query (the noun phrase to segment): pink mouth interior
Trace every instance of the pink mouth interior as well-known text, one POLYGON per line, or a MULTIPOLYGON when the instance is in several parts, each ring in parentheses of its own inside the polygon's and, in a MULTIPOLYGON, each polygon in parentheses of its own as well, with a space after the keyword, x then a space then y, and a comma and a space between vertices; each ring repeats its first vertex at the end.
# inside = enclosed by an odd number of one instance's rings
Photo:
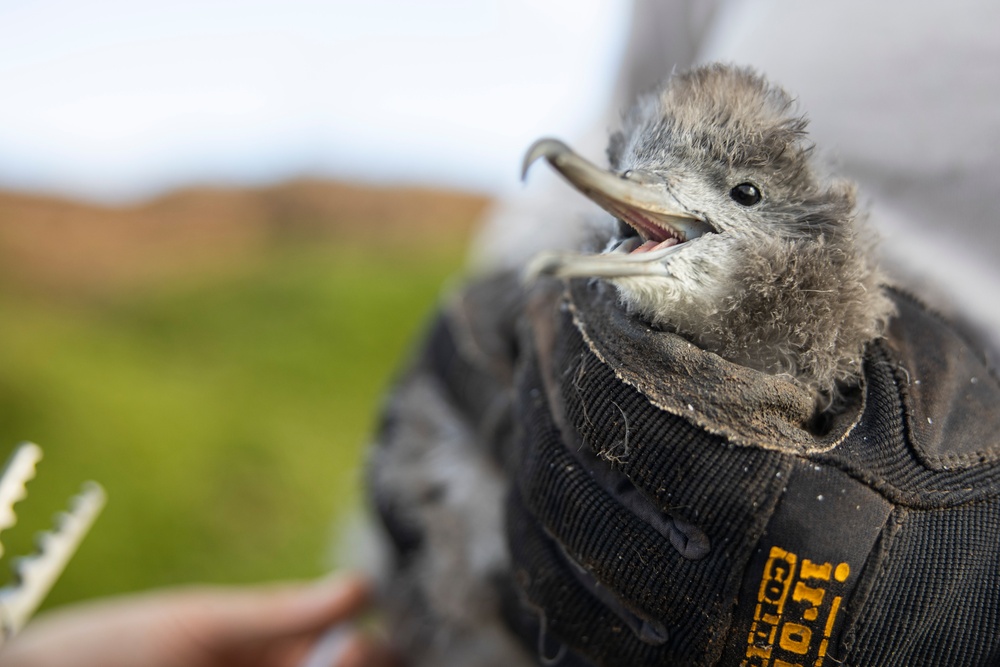
POLYGON ((685 241, 679 233, 655 223, 644 216, 634 209, 622 207, 616 207, 616 213, 627 223, 639 232, 642 238, 647 239, 641 244, 628 254, 639 254, 662 249, 676 245, 685 241))
POLYGON ((672 237, 662 241, 648 240, 630 252, 629 254, 639 254, 662 249, 676 245, 680 243, 679 239, 672 237))

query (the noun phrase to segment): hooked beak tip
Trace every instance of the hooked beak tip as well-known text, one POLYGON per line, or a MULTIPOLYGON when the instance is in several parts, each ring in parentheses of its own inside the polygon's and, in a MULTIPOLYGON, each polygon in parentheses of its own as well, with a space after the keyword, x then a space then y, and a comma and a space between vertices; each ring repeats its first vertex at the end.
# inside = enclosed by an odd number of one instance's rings
POLYGON ((550 138, 543 138, 534 142, 529 148, 525 155, 522 163, 521 180, 526 181, 527 174, 530 166, 540 158, 545 157, 551 164, 555 160, 557 156, 572 151, 564 142, 550 138))

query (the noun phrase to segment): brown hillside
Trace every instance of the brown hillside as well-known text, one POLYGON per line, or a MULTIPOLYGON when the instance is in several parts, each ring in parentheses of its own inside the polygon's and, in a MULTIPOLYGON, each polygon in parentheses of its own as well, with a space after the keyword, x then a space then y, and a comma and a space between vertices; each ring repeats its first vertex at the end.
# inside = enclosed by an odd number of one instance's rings
POLYGON ((136 205, 113 207, 82 203, 64 199, 0 191, 0 280, 34 288, 77 291, 116 288, 194 270, 208 270, 250 258, 275 244, 298 242, 352 242, 377 243, 385 247, 408 247, 439 243, 444 239, 466 239, 489 200, 477 195, 416 188, 373 187, 314 180, 300 180, 258 189, 213 188, 188 188, 136 205))

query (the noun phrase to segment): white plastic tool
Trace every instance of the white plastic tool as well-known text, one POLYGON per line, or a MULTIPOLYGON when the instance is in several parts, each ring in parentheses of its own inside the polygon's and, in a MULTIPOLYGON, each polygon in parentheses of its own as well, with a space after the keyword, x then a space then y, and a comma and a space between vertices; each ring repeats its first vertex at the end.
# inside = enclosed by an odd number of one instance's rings
MULTIPOLYGON (((37 539, 38 548, 35 553, 15 559, 13 567, 15 576, 10 584, 0 589, 0 645, 17 633, 37 609, 74 554, 77 548, 105 504, 106 497, 103 488, 95 482, 86 482, 79 494, 71 498, 69 510, 58 515, 52 530, 41 533, 37 539)), ((35 475, 36 466, 42 457, 42 449, 33 443, 23 443, 13 454, 0 477, 0 532, 14 525, 18 521, 13 506, 27 495, 26 485, 35 475)), ((4 553, 0 541, 0 556, 4 553)))

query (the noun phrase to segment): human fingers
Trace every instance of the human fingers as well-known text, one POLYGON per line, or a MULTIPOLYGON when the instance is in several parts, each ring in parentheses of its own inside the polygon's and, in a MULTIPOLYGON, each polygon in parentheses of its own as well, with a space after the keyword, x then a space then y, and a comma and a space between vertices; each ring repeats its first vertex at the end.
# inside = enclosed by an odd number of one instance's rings
POLYGON ((187 608, 182 610, 178 607, 183 625, 204 645, 222 647, 248 640, 257 642, 316 633, 326 628, 351 618, 360 613, 370 601, 371 590, 366 580, 356 575, 344 575, 310 584, 285 584, 236 589, 205 589, 195 592, 183 603, 187 608))
POLYGON ((390 649, 385 642, 367 635, 356 634, 350 641, 347 647, 337 662, 317 667, 402 667, 402 662, 394 651, 390 649))

